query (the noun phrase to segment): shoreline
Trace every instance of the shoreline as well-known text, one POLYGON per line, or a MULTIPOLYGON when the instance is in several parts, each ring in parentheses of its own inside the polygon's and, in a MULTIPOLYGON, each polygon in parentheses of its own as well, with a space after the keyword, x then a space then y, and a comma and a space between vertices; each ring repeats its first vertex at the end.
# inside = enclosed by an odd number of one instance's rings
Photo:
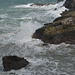
MULTIPOLYGON (((62 42, 69 44, 75 44, 75 33, 74 35, 75 31, 75 8, 72 7, 75 7, 75 3, 74 5, 75 0, 69 1, 70 0, 66 0, 66 2, 64 4, 65 7, 69 9, 69 11, 65 11, 60 15, 62 16, 57 18, 51 23, 44 24, 44 26, 43 27, 36 30, 32 37, 33 38, 40 39, 44 42, 46 43, 57 44, 64 43, 62 42)), ((60 1, 62 0, 58 0, 60 1)))

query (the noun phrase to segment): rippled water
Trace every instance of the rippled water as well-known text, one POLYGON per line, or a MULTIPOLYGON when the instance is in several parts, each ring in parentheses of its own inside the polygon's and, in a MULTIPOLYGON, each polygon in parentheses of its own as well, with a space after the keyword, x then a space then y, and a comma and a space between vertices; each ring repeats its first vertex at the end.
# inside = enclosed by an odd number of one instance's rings
POLYGON ((65 44, 64 43, 56 45, 52 44, 49 44, 45 46, 42 44, 44 43, 38 40, 35 41, 34 39, 33 42, 31 42, 25 43, 21 45, 17 44, 16 45, 11 43, 12 44, 2 45, 0 47, 0 52, 1 52, 0 56, 11 55, 16 55, 22 57, 23 57, 29 61, 31 63, 26 67, 16 71, 14 70, 8 72, 4 72, 2 71, 3 69, 1 64, 1 72, 0 70, 1 75, 14 75, 14 74, 10 74, 12 73, 16 73, 15 74, 16 75, 75 75, 75 45, 65 44))
POLYGON ((34 0, 36 1, 32 0, 13 0, 14 1, 10 0, 11 1, 7 0, 8 1, 2 0, 2 1, 0 0, 0 33, 0 75, 75 75, 75 45, 73 45, 62 43, 57 45, 53 44, 44 44, 41 40, 37 39, 32 39, 32 35, 35 31, 37 29, 43 26, 44 23, 52 22, 56 17, 60 16, 60 13, 66 9, 65 7, 61 7, 64 2, 61 2, 57 4, 51 4, 47 6, 46 5, 42 6, 29 6, 33 3, 56 3, 56 0, 34 0), (28 66, 19 70, 13 70, 6 72, 3 71, 2 58, 3 56, 7 56, 5 55, 16 55, 20 57, 23 57, 29 61, 31 63, 28 66), (56 8, 57 8, 57 10, 53 10, 56 8))

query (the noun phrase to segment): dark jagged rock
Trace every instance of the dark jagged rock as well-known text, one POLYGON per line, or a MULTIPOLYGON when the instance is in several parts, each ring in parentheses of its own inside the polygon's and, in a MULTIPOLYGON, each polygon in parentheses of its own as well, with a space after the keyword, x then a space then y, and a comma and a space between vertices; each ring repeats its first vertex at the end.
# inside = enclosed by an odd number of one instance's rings
POLYGON ((3 60, 4 71, 9 71, 13 69, 16 70, 20 69, 24 67, 30 63, 26 60, 26 59, 15 56, 5 56, 1 59, 3 60))
MULTIPOLYGON (((75 0, 66 0, 65 4, 64 5, 65 7, 70 9, 71 11, 75 10, 75 0)), ((64 0, 58 0, 58 2, 62 1, 64 0)))
POLYGON ((56 2, 60 2, 64 0, 59 0, 56 2))
POLYGON ((34 5, 38 6, 42 6, 45 5, 40 3, 36 3, 29 6, 34 6, 34 5))
POLYGON ((36 3, 34 4, 29 5, 32 6, 45 6, 43 5, 47 6, 50 4, 44 4, 40 3, 36 3))
POLYGON ((71 11, 75 11, 75 0, 66 0, 65 4, 64 5, 65 7, 70 9, 71 11))

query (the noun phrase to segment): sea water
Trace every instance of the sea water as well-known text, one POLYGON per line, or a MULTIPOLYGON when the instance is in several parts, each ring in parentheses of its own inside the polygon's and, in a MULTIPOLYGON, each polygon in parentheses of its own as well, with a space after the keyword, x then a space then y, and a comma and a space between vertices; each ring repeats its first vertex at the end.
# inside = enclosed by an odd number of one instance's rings
POLYGON ((53 44, 42 45, 44 44, 41 40, 37 39, 32 39, 32 36, 35 31, 36 30, 41 27, 44 26, 45 23, 48 23, 53 22, 54 19, 62 15, 60 15, 64 10, 68 10, 63 6, 62 5, 64 4, 65 0, 61 2, 57 3, 57 0, 0 0, 0 75, 75 75, 75 45, 73 45, 62 43, 57 45, 53 44), (13 70, 6 72, 3 71, 2 57, 4 56, 8 56, 9 55, 16 55, 20 57, 23 57, 29 61, 31 63, 28 66, 23 68, 19 70, 13 70), (38 3, 47 4, 43 6, 38 6, 36 5, 30 6, 35 3, 38 3), (48 3, 50 5, 47 5, 48 3), (58 10, 55 10, 56 9, 58 10))

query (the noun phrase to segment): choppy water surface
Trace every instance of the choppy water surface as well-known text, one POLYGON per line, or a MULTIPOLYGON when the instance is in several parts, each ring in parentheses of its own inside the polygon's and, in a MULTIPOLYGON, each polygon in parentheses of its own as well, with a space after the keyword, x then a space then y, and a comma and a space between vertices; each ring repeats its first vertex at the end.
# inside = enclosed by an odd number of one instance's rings
POLYGON ((1 62, 0 65, 1 68, 0 69, 0 74, 3 75, 14 75, 15 72, 15 75, 75 75, 75 45, 65 44, 63 43, 58 45, 50 44, 49 44, 45 46, 42 44, 44 43, 38 40, 34 40, 31 42, 25 43, 21 45, 19 44, 15 44, 17 45, 10 43, 6 45, 1 45, 0 47, 0 51, 1 55, 0 53, 0 59, 2 56, 9 55, 16 55, 22 57, 23 57, 29 61, 31 63, 26 67, 16 71, 14 70, 6 72, 3 72, 3 68, 1 62))
POLYGON ((46 5, 42 6, 38 6, 34 5, 35 6, 30 6, 31 4, 36 3, 56 3, 56 0, 53 0, 49 2, 49 0, 45 1, 46 0, 40 0, 42 1, 37 0, 33 1, 29 0, 25 1, 26 0, 13 0, 11 3, 11 0, 9 1, 8 2, 3 0, 4 1, 0 1, 0 34, 0 75, 75 75, 75 45, 73 45, 62 43, 57 45, 53 44, 49 44, 45 45, 41 40, 36 39, 32 39, 32 35, 35 31, 37 29, 43 26, 44 23, 52 22, 56 17, 60 16, 60 13, 63 13, 61 12, 67 9, 65 7, 61 7, 65 1, 65 0, 64 1, 57 4, 51 4, 47 6, 46 5), (16 55, 20 57, 23 57, 29 61, 31 63, 28 66, 19 70, 13 70, 6 72, 3 71, 2 61, 2 57, 8 55, 16 55), (57 10, 54 9, 57 8, 57 10))

